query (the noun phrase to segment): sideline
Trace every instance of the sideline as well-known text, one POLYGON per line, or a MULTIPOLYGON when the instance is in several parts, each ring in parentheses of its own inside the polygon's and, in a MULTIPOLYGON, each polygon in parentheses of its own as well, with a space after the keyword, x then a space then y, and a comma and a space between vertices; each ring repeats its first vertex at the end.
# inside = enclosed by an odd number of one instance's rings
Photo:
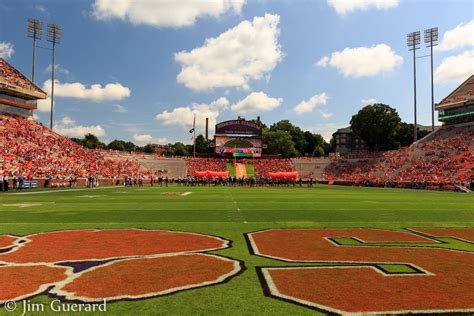
POLYGON ((3 193, 0 193, 0 197, 7 196, 25 195, 40 194, 56 193, 63 192, 72 192, 90 190, 88 191, 95 190, 107 189, 116 188, 122 188, 123 186, 118 185, 120 186, 107 186, 92 188, 77 188, 73 189, 47 190, 40 191, 26 192, 3 193))

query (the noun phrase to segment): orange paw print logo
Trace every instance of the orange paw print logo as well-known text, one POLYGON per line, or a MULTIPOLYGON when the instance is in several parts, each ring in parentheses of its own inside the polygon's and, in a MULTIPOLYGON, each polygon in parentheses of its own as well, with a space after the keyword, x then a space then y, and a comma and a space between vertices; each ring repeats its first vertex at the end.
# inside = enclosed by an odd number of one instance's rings
POLYGON ((236 260, 217 255, 204 253, 209 251, 228 248, 231 242, 218 237, 194 233, 159 230, 118 229, 114 230, 77 230, 42 233, 23 236, 0 235, 0 305, 10 301, 25 299, 40 294, 48 294, 69 300, 88 302, 112 301, 126 299, 139 299, 169 294, 184 290, 217 284, 225 282, 243 270, 243 264, 236 260))

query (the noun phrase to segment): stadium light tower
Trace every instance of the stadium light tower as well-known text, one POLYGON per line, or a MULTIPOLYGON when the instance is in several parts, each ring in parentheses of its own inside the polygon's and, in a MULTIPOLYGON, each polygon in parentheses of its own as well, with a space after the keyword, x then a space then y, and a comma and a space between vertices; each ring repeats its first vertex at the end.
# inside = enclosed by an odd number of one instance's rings
POLYGON ((34 84, 35 80, 35 70, 36 48, 36 40, 41 40, 42 35, 43 31, 43 22, 37 19, 32 18, 28 18, 27 26, 27 30, 28 34, 27 36, 33 39, 33 47, 32 68, 32 81, 34 84))
POLYGON ((53 129, 53 121, 54 93, 55 77, 54 79, 55 69, 55 51, 56 43, 57 45, 60 41, 62 33, 61 27, 59 25, 50 23, 48 26, 47 36, 47 40, 52 43, 52 72, 51 95, 51 102, 50 125, 50 129, 53 129))
POLYGON ((416 89, 416 50, 420 48, 420 31, 415 31, 417 32, 408 33, 407 36, 407 45, 409 49, 409 51, 413 51, 413 62, 414 82, 414 140, 416 143, 417 139, 417 110, 416 89))
POLYGON ((435 110, 434 95, 433 73, 433 46, 439 45, 438 44, 438 27, 434 27, 429 29, 424 30, 424 41, 426 45, 426 47, 430 47, 431 65, 431 103, 432 123, 432 131, 434 131, 434 114, 435 110))

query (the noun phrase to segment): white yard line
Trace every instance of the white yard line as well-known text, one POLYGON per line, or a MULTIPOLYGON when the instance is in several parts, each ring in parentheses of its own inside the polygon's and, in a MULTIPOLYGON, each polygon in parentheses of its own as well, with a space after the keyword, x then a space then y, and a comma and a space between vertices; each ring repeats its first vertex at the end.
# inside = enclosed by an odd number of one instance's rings
POLYGON ((235 222, 242 222, 247 223, 247 222, 244 215, 241 211, 240 207, 239 207, 237 202, 228 188, 226 188, 226 192, 230 195, 231 199, 234 204, 236 209, 228 210, 227 213, 226 217, 228 221, 235 222))

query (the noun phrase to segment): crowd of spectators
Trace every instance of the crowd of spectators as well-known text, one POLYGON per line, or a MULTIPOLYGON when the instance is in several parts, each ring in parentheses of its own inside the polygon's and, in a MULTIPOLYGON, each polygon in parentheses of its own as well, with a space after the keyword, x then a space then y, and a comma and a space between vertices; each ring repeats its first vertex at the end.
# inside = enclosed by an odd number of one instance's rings
POLYGON ((37 88, 18 71, 8 66, 7 65, 5 60, 1 58, 0 59, 0 77, 3 77, 4 79, 3 83, 7 84, 7 85, 20 87, 29 90, 36 90, 37 88))
POLYGON ((442 185, 465 184, 469 183, 473 175, 474 151, 474 125, 461 127, 444 127, 432 136, 413 145, 399 150, 384 152, 380 160, 362 159, 343 159, 335 161, 325 169, 324 174, 326 180, 346 180, 358 183, 369 183, 375 185, 384 185, 403 182, 428 183, 435 185, 442 185))
POLYGON ((362 151, 358 152, 348 153, 343 156, 344 159, 373 159, 382 158, 384 154, 384 152, 375 152, 365 151, 362 151))
POLYGON ((195 176, 196 172, 203 171, 214 171, 223 172, 227 170, 226 165, 226 160, 219 158, 194 158, 188 157, 190 158, 186 158, 187 166, 187 176, 195 176))
POLYGON ((261 159, 254 161, 254 166, 256 175, 264 177, 268 176, 268 173, 279 172, 292 172, 296 171, 295 168, 290 159, 261 159))
MULTIPOLYGON (((292 172, 296 170, 290 159, 240 159, 238 163, 249 163, 254 165, 256 176, 267 177, 269 172, 292 172)), ((187 158, 188 176, 192 176, 196 175, 196 171, 214 171, 223 172, 227 170, 226 163, 233 163, 234 159, 212 158, 187 158)))
POLYGON ((30 180, 34 178, 67 178, 71 176, 84 178, 92 175, 102 178, 122 177, 126 175, 136 175, 140 173, 138 162, 130 159, 108 159, 103 157, 99 151, 86 149, 67 138, 53 132, 32 119, 6 114, 0 114, 0 172, 12 176, 20 176, 30 180))
MULTIPOLYGON (((0 113, 0 176, 27 181, 34 179, 55 179, 100 178, 149 177, 163 175, 167 171, 161 170, 156 172, 146 171, 130 152, 126 155, 120 152, 108 152, 86 149, 67 138, 53 132, 32 119, 0 113)), ((331 181, 342 180, 364 185, 390 186, 405 182, 420 183, 429 188, 451 187, 457 184, 468 184, 473 177, 474 149, 474 124, 469 126, 445 127, 409 147, 394 151, 385 152, 374 155, 366 153, 334 160, 323 171, 324 180, 331 181)), ((258 159, 246 160, 238 160, 243 163, 253 163, 256 177, 267 177, 269 173, 280 172, 295 172, 295 167, 290 159, 258 159)), ((187 176, 195 176, 197 171, 213 171, 222 172, 227 170, 226 163, 232 163, 234 159, 210 158, 186 158, 187 176)), ((144 155, 148 158, 161 159, 153 155, 144 155)))

